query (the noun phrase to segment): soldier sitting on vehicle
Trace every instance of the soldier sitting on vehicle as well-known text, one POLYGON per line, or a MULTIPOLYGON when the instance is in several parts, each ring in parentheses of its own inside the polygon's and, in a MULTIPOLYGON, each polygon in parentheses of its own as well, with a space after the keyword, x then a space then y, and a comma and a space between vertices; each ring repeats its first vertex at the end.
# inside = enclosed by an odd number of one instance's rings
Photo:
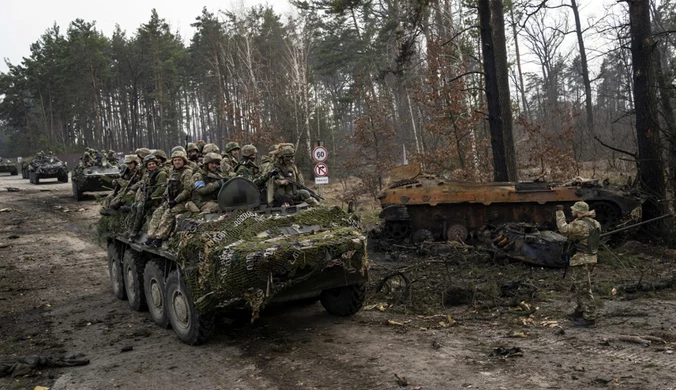
POLYGON ((190 198, 192 187, 192 169, 189 167, 185 152, 181 150, 176 150, 171 156, 172 168, 166 189, 167 201, 157 208, 153 214, 148 226, 147 238, 145 245, 157 247, 161 247, 163 241, 167 239, 170 235, 175 217, 187 211, 185 204, 190 198))
POLYGON ((146 215, 151 214, 154 210, 161 203, 167 182, 167 173, 159 167, 160 162, 153 154, 145 157, 143 161, 146 171, 140 183, 141 184, 137 191, 136 197, 136 201, 132 207, 132 212, 131 217, 132 225, 129 234, 129 240, 135 240, 143 224, 144 219, 146 215))
POLYGON ((224 177, 220 173, 221 156, 216 153, 208 153, 203 160, 203 167, 198 170, 192 177, 192 200, 202 213, 211 213, 219 210, 218 201, 218 195, 219 191, 222 186, 224 177))
POLYGON ((112 149, 108 151, 107 156, 107 160, 109 164, 116 166, 118 165, 118 158, 116 153, 115 153, 112 149))
POLYGON ((238 160, 238 156, 240 149, 240 145, 236 142, 228 142, 225 147, 222 157, 221 165, 220 169, 222 174, 231 177, 235 176, 236 170, 239 164, 238 160))
POLYGON ((266 174, 269 174, 273 180, 273 196, 286 195, 291 197, 296 203, 305 202, 309 205, 316 205, 317 201, 313 198, 308 190, 300 188, 299 185, 304 187, 304 178, 294 162, 294 158, 295 150, 292 144, 282 144, 276 153, 273 163, 269 165, 266 174), (271 174, 274 169, 278 169, 279 173, 271 174))
POLYGON ((187 151, 187 156, 189 161, 193 164, 193 168, 195 163, 196 164, 199 158, 199 150, 196 144, 194 143, 188 143, 186 153, 187 151))
POLYGON ((141 176, 140 169, 138 165, 137 155, 126 155, 124 159, 124 166, 121 171, 120 178, 113 180, 113 192, 104 200, 103 205, 104 209, 101 210, 101 214, 106 215, 111 215, 115 212, 109 212, 106 208, 117 210, 125 203, 129 203, 133 202, 134 194, 129 190, 134 184, 140 180, 141 176))
MULTIPOLYGON (((259 167, 255 163, 257 155, 257 148, 253 145, 246 145, 241 148, 242 158, 242 162, 236 167, 236 175, 243 177, 251 181, 261 190, 262 190, 269 178, 277 174, 278 170, 270 170, 267 174, 263 174, 259 167)), ((220 166, 223 166, 222 162, 220 166)))

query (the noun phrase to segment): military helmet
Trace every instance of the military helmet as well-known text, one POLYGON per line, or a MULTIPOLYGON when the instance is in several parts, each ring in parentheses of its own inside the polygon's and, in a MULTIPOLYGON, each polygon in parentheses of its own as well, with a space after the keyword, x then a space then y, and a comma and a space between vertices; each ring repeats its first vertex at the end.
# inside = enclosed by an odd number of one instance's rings
POLYGON ((243 157, 249 157, 257 154, 257 149, 254 145, 248 144, 249 145, 244 145, 241 149, 241 153, 243 157))
POLYGON ((185 152, 186 152, 185 148, 183 146, 179 145, 174 147, 173 147, 170 152, 170 153, 173 157, 173 153, 178 150, 185 152))
POLYGON ((150 154, 143 158, 143 165, 146 166, 150 162, 155 162, 157 165, 158 161, 155 156, 156 155, 150 154))
POLYGON ((171 156, 172 162, 174 158, 181 158, 183 159, 185 164, 189 163, 188 162, 186 153, 182 150, 177 150, 172 152, 171 156))
POLYGON ((276 153, 277 157, 281 158, 290 156, 294 156, 295 152, 295 148, 294 150, 293 144, 285 144, 280 146, 279 150, 276 153))
POLYGON ((153 154, 159 159, 163 162, 166 162, 168 158, 166 153, 162 150, 161 149, 157 149, 153 154))
POLYGON ((205 141, 200 139, 200 140, 197 141, 196 144, 197 147, 199 152, 202 153, 203 153, 203 148, 206 144, 206 142, 205 141))
POLYGON ((138 148, 140 149, 136 149, 135 154, 141 158, 142 159, 143 159, 149 155, 153 154, 152 153, 149 148, 138 148))
POLYGON ((194 151, 198 151, 199 153, 199 149, 198 146, 194 143, 190 142, 192 143, 188 143, 186 152, 194 151))
POLYGON ((219 153, 220 151, 219 147, 217 145, 210 143, 209 144, 205 144, 203 148, 202 147, 202 152, 205 156, 206 155, 210 153, 219 153))
POLYGON ((585 202, 581 201, 577 201, 570 209, 574 212, 584 213, 585 214, 589 212, 589 205, 585 202))
POLYGON ((278 149, 279 145, 280 144, 274 144, 269 147, 269 153, 274 152, 278 149))
POLYGON ((226 153, 229 153, 233 151, 233 150, 237 150, 241 149, 239 144, 236 142, 228 142, 225 147, 224 149, 226 153))
POLYGON ((137 156, 135 155, 125 155, 124 159, 124 163, 127 164, 131 163, 132 162, 138 163, 137 156))
POLYGON ((112 154, 112 155, 116 154, 114 150, 110 149, 108 152, 108 154, 112 154))
POLYGON ((204 156, 203 163, 206 164, 213 162, 220 163, 222 159, 222 157, 217 153, 208 153, 204 156))

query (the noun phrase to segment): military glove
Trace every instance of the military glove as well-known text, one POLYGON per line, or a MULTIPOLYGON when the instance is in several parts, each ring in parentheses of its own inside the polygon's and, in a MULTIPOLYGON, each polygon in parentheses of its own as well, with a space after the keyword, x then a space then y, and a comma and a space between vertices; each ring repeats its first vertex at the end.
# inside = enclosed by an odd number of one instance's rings
POLYGON ((170 209, 174 207, 175 205, 176 207, 177 202, 174 200, 170 200, 168 203, 168 205, 170 209))
POLYGON ((557 205, 556 208, 557 211, 562 211, 564 210, 564 206, 562 205, 557 205))

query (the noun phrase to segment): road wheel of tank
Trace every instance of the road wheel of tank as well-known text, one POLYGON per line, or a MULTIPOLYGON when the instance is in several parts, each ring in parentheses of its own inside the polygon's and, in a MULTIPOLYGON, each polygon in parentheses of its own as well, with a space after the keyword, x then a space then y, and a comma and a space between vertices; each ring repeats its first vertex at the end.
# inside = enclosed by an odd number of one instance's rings
POLYGON ((146 302, 151 316, 156 324, 163 328, 169 328, 169 322, 166 303, 165 273, 164 268, 165 262, 161 260, 152 260, 145 265, 144 276, 144 286, 146 302))
POLYGON ((28 173, 27 169, 22 167, 22 178, 24 179, 28 179, 28 173))
POLYGON ((30 172, 29 170, 28 176, 29 182, 32 184, 34 184, 34 177, 33 172, 30 172))
POLYGON ((108 242, 108 266, 110 279, 113 292, 116 297, 121 300, 126 299, 126 293, 124 285, 124 281, 122 268, 121 253, 119 246, 114 242, 108 242))
POLYGON ((40 180, 37 173, 33 172, 33 184, 38 185, 39 185, 40 181, 40 180))
POLYGON ((365 284, 354 284, 356 285, 345 286, 322 291, 320 298, 321 303, 328 313, 338 316, 350 316, 358 312, 362 307, 364 303, 366 292, 365 284))
POLYGON ((145 268, 145 264, 140 258, 139 253, 131 249, 125 251, 123 259, 123 268, 124 284, 127 297, 130 306, 133 310, 142 311, 147 308, 145 297, 145 293, 143 285, 144 281, 143 273, 145 268))
POLYGON ((76 181, 72 181, 72 190, 73 196, 76 200, 77 201, 81 201, 83 198, 83 194, 79 189, 79 187, 76 181))
POLYGON ((185 343, 191 345, 197 345, 206 341, 212 334, 215 326, 213 316, 200 314, 197 310, 195 306, 189 290, 187 289, 183 275, 177 270, 170 273, 166 281, 166 288, 167 306, 170 323, 179 339, 185 343))
POLYGON ((12 175, 18 175, 18 171, 16 168, 9 173, 12 175))
POLYGON ((590 201, 589 206, 590 210, 594 210, 596 213, 595 219, 600 223, 602 228, 604 231, 611 230, 617 225, 622 217, 622 213, 620 207, 614 203, 607 201, 590 201))
POLYGON ((66 174, 59 176, 58 181, 65 183, 67 183, 69 179, 68 176, 67 172, 66 174))

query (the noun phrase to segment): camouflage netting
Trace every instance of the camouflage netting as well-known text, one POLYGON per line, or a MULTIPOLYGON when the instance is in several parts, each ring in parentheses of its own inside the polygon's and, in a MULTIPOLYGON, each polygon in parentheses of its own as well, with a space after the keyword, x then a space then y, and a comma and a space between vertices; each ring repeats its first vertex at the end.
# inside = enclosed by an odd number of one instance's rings
MULTIPOLYGON (((365 238, 359 231, 359 220, 337 208, 316 207, 289 215, 263 215, 244 210, 239 210, 222 216, 219 220, 206 221, 187 214, 178 218, 176 231, 168 242, 169 251, 174 253, 199 311, 205 313, 244 299, 253 308, 253 318, 257 317, 258 311, 278 293, 287 288, 317 275, 327 268, 338 267, 349 273, 359 272, 363 274, 368 266, 365 238), (299 231, 308 226, 316 226, 311 230, 299 231)), ((99 234, 104 236, 124 226, 124 222, 104 222, 105 216, 99 224, 99 234)))

